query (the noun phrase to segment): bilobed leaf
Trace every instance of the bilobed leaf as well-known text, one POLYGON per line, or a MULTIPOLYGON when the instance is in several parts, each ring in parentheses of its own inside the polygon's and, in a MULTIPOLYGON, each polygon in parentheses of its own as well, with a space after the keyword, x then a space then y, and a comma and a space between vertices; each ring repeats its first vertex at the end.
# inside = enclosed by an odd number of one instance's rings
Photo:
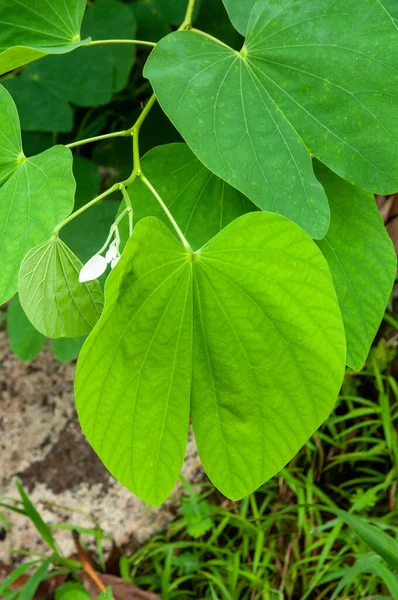
POLYGON ((62 363, 66 363, 70 362, 77 357, 81 349, 86 338, 85 335, 81 337, 73 338, 59 338, 51 340, 51 349, 53 353, 55 358, 62 363))
POLYGON ((38 332, 30 322, 22 308, 17 294, 11 302, 7 310, 7 329, 8 333, 10 350, 23 362, 30 362, 40 354, 45 344, 46 338, 42 334, 38 332))
MULTIPOLYGON (((238 217, 247 212, 257 210, 257 207, 238 191, 211 173, 195 156, 186 144, 167 144, 150 150, 142 159, 142 169, 170 210, 194 250, 200 248, 223 228, 238 217)), ((137 180, 129 189, 134 213, 134 223, 147 216, 157 216, 176 235, 159 203, 141 181, 137 180)))
POLYGON ((0 271, 0 305, 16 293, 19 268, 23 258, 30 249, 48 239, 56 225, 72 211, 75 183, 72 172, 72 156, 70 150, 63 146, 56 146, 30 158, 24 156, 21 143, 19 121, 14 102, 8 92, 0 85, 0 185, 0 254, 1 258, 0 271))
POLYGON ((313 237, 320 238, 326 233, 329 223, 329 208, 324 190, 315 177, 309 153, 294 129, 253 75, 246 62, 236 51, 198 33, 190 32, 177 32, 160 41, 147 62, 144 73, 150 79, 162 107, 194 152, 207 168, 243 193, 262 209, 283 214, 298 224, 313 237))
POLYGON ((182 465, 188 433, 189 401, 191 366, 192 293, 189 263, 184 252, 165 226, 156 219, 146 219, 139 223, 118 264, 107 279, 105 290, 106 303, 103 316, 83 347, 78 363, 76 386, 77 409, 84 433, 109 470, 126 486, 148 503, 157 504, 167 497, 175 483, 182 465))
POLYGON ((101 313, 103 305, 103 296, 99 281, 91 281, 84 283, 79 283, 79 273, 83 265, 64 242, 56 236, 39 246, 32 249, 26 256, 21 265, 18 288, 21 304, 28 317, 37 330, 49 337, 55 338, 62 337, 77 337, 89 333, 97 321, 101 313))
POLYGON ((257 2, 251 14, 245 46, 240 53, 195 32, 175 32, 160 41, 147 62, 145 74, 151 81, 161 105, 196 154, 208 168, 244 193, 263 209, 281 212, 299 224, 315 238, 324 237, 328 227, 327 202, 320 186, 315 183, 309 158, 312 153, 344 178, 363 188, 380 193, 394 193, 398 188, 398 123, 396 118, 398 35, 393 21, 381 4, 374 0, 322 0, 314 4, 298 0, 277 2, 257 2))
POLYGON ((120 481, 147 502, 158 505, 170 494, 182 462, 187 435, 189 401, 200 455, 207 473, 215 485, 228 497, 235 499, 245 496, 282 468, 323 421, 331 410, 343 377, 346 351, 343 325, 329 270, 316 244, 292 222, 276 214, 255 212, 239 217, 195 253, 187 252, 157 218, 149 217, 141 220, 136 226, 119 263, 107 281, 105 311, 84 346, 78 362, 76 381, 77 407, 84 432, 106 466, 120 481))
POLYGON ((327 235, 318 244, 329 265, 340 306, 346 333, 347 345, 347 364, 358 371, 363 366, 383 316, 394 283, 397 264, 395 251, 376 206, 374 196, 348 183, 318 162, 315 171, 327 194, 331 209, 331 223, 327 235))
POLYGON ((223 0, 225 7, 234 26, 238 32, 245 36, 246 34, 250 16, 252 10, 257 0, 223 0))
POLYGON ((58 54, 69 52, 81 44, 80 37, 80 27, 87 0, 37 0, 33 2, 29 0, 2 0, 0 7, 0 74, 4 73, 51 53, 58 54))

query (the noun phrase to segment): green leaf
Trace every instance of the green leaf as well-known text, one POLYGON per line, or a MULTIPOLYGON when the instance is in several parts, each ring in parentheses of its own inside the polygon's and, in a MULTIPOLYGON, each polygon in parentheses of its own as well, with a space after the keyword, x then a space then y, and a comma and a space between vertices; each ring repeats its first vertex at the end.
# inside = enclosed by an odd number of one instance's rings
POLYGON ((363 518, 341 510, 333 509, 327 509, 331 512, 334 513, 342 519, 353 531, 395 570, 398 570, 398 541, 387 534, 377 527, 366 522, 363 518))
POLYGON ((78 362, 76 381, 77 407, 83 431, 109 470, 126 486, 148 503, 160 504, 171 491, 182 463, 187 436, 189 403, 200 456, 210 480, 228 497, 238 499, 248 494, 281 469, 330 413, 343 377, 346 351, 343 325, 328 266, 316 244, 292 222, 276 214, 255 212, 239 217, 195 253, 187 252, 157 218, 148 217, 137 224, 118 264, 107 280, 105 291, 106 300, 104 313, 84 346, 78 362))
POLYGON ((48 525, 43 520, 36 508, 32 503, 28 495, 25 491, 19 479, 16 479, 15 483, 21 498, 26 515, 28 516, 32 523, 36 528, 42 539, 55 554, 60 554, 55 540, 48 525))
POLYGON ((77 337, 89 333, 97 321, 101 313, 103 305, 103 296, 99 281, 91 281, 84 283, 79 283, 79 273, 83 265, 63 241, 57 237, 54 237, 31 250, 24 259, 20 267, 18 290, 22 307, 30 320, 37 330, 49 337, 55 338, 64 337, 77 337))
POLYGON ((55 600, 90 600, 91 596, 83 586, 78 583, 68 582, 60 586, 55 589, 55 600))
POLYGON ((160 41, 147 61, 144 73, 151 81, 161 106, 195 153, 208 169, 239 190, 262 209, 283 214, 298 224, 314 238, 324 237, 329 225, 329 208, 324 190, 314 175, 310 155, 297 133, 254 76, 246 61, 235 50, 195 32, 177 32, 160 41))
POLYGON ((263 209, 281 212, 305 228, 313 237, 322 238, 329 226, 326 200, 315 180, 308 158, 312 153, 341 176, 362 188, 381 193, 394 193, 398 188, 398 123, 395 119, 398 41, 397 30, 384 8, 374 0, 322 0, 315 5, 307 2, 284 0, 280 2, 257 2, 251 16, 246 44, 240 53, 196 32, 176 32, 160 41, 147 62, 145 73, 153 85, 161 105, 193 150, 209 169, 239 189, 263 209))
POLYGON ((341 310, 347 339, 347 364, 352 368, 358 370, 362 367, 368 355, 372 343, 382 319, 394 283, 397 264, 395 250, 376 206, 374 196, 346 182, 321 164, 317 162, 315 171, 327 194, 331 209, 331 223, 327 235, 317 243, 329 264, 341 310))
POLYGON ((33 131, 39 130, 44 131, 69 132, 73 126, 73 113, 72 109, 64 99, 58 93, 44 85, 37 77, 36 70, 36 65, 29 65, 19 77, 6 80, 2 82, 4 86, 12 96, 16 104, 20 118, 21 126, 22 130, 33 131))
POLYGON ((22 150, 18 117, 12 98, 4 88, 0 85, 0 183, 4 184, 0 188, 0 253, 1 257, 0 278, 0 304, 4 303, 16 292, 19 268, 25 254, 34 246, 41 243, 50 236, 55 226, 72 211, 75 183, 72 173, 72 156, 70 150, 62 146, 56 146, 30 158, 25 158, 22 150))
POLYGON ((253 8, 257 0, 223 0, 226 9, 229 15, 231 21, 238 32, 245 36, 247 31, 250 15, 253 8))
POLYGON ((70 362, 77 357, 81 349, 86 338, 85 335, 81 337, 73 338, 63 338, 53 339, 51 342, 51 348, 55 358, 62 363, 66 363, 70 362))
POLYGON ((393 19, 395 20, 396 24, 398 24, 398 4, 396 0, 382 0, 382 3, 393 19))
POLYGON ((74 210, 76 210, 91 200, 99 194, 100 182, 100 175, 97 165, 92 161, 79 155, 74 155, 73 160, 73 171, 76 182, 76 189, 74 210))
POLYGON ((195 22, 195 28, 202 30, 216 37, 223 42, 236 49, 240 49, 242 46, 244 41, 240 34, 234 28, 231 23, 224 5, 223 0, 202 0, 199 15, 195 22))
MULTIPOLYGON (((142 161, 142 169, 169 208, 194 251, 202 246, 233 220, 247 212, 258 210, 246 197, 207 170, 191 151, 186 144, 167 144, 153 149, 146 154, 142 161)), ((134 223, 147 216, 157 216, 176 235, 159 203, 141 181, 137 180, 129 189, 134 213, 134 223)))
POLYGON ((45 344, 46 338, 34 328, 26 316, 20 304, 18 295, 16 295, 10 304, 7 311, 7 326, 10 350, 23 362, 30 362, 40 354, 45 344))
POLYGON ((50 4, 45 0, 36 0, 32 6, 32 0, 3 0, 0 6, 0 23, 1 27, 0 40, 0 75, 51 53, 59 54, 71 51, 82 43, 89 41, 80 42, 80 26, 87 0, 52 0, 50 4))
POLYGON ((40 565, 36 571, 31 575, 24 585, 22 590, 19 596, 19 600, 34 600, 36 592, 39 586, 42 581, 48 578, 48 570, 50 567, 52 561, 51 557, 42 561, 40 565))
MULTIPOLYGON (((135 59, 135 46, 131 44, 111 44, 102 46, 82 47, 67 55, 50 56, 36 64, 32 66, 31 76, 40 81, 43 86, 62 97, 63 102, 67 101, 79 106, 94 106, 106 104, 111 100, 112 93, 122 90, 126 85, 130 71, 135 59)), ((134 38, 136 26, 132 13, 126 5, 116 0, 97 0, 87 11, 83 21, 82 28, 83 35, 90 35, 93 40, 110 39, 128 39, 134 38)))

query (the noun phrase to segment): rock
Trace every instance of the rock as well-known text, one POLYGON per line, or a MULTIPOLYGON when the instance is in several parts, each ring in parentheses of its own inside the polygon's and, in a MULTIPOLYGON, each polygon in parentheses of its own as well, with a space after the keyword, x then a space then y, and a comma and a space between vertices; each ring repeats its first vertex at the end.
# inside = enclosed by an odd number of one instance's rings
MULTIPOLYGON (((7 333, 0 331, 0 496, 18 497, 13 479, 17 474, 47 523, 70 524, 91 528, 101 527, 119 545, 137 546, 132 539, 141 542, 158 531, 172 519, 176 510, 176 502, 181 494, 181 486, 177 485, 171 497, 158 509, 146 505, 120 484, 109 474, 89 445, 81 432, 74 406, 73 390, 74 364, 61 364, 55 361, 48 347, 32 363, 22 363, 8 351, 7 333)), ((44 546, 31 522, 26 517, 0 509, 10 522, 10 530, 0 542, 0 562, 11 563, 12 548, 44 553, 44 546)), ((201 480, 202 473, 192 433, 189 440, 183 474, 189 481, 201 480)), ((66 556, 74 552, 70 531, 57 531, 56 538, 66 556)), ((21 561, 17 554, 12 554, 14 562, 21 561)))

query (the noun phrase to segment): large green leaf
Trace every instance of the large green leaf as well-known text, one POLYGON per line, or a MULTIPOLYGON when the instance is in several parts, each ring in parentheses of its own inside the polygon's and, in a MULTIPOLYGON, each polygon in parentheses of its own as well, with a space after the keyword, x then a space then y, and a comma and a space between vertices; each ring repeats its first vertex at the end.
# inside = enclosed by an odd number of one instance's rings
POLYGON ((1 74, 51 53, 58 54, 68 52, 80 45, 80 27, 87 0, 36 0, 3 0, 0 4, 0 74, 1 74))
POLYGON ((36 329, 45 335, 53 338, 82 336, 90 332, 100 316, 103 306, 103 294, 98 281, 79 283, 79 273, 83 265, 59 237, 54 237, 39 246, 32 249, 23 260, 19 274, 18 290, 21 304, 26 314, 36 329))
POLYGON ((322 188, 316 183, 309 156, 315 155, 344 178, 365 189, 382 193, 392 193, 398 189, 398 122, 396 118, 398 34, 390 17, 377 0, 322 0, 316 4, 294 0, 257 2, 252 12, 245 46, 240 53, 197 32, 175 32, 160 41, 147 62, 145 73, 151 81, 161 105, 196 154, 208 168, 244 193, 263 209, 283 213, 303 227, 315 238, 322 238, 328 229, 328 207, 322 188))
POLYGON ((248 25, 251 12, 257 0, 223 0, 225 6, 232 22, 237 31, 239 31, 242 35, 246 35, 248 25))
MULTIPOLYGON (((238 217, 247 212, 257 210, 255 206, 243 195, 207 170, 191 151, 186 144, 167 144, 153 149, 146 154, 142 161, 142 169, 169 208, 191 246, 195 250, 201 247, 224 227, 238 217)), ((155 216, 162 220, 175 233, 163 210, 155 198, 141 181, 137 180, 129 189, 133 208, 135 222, 146 216, 155 216)))
POLYGON ((27 67, 19 77, 7 79, 3 82, 4 87, 10 92, 16 104, 21 123, 22 130, 29 131, 46 131, 67 132, 71 130, 73 126, 73 113, 72 109, 61 95, 41 82, 36 71, 36 65, 32 64, 27 67))
POLYGON ((10 304, 7 311, 7 329, 8 333, 10 350, 22 361, 29 362, 39 355, 45 344, 46 338, 34 328, 26 316, 21 306, 18 295, 16 295, 10 304))
POLYGON ((104 313, 84 346, 78 362, 76 381, 77 407, 84 432, 107 467, 120 481, 147 502, 158 505, 171 491, 182 463, 187 435, 189 402, 200 456, 211 480, 224 494, 235 499, 243 497, 276 473, 289 461, 330 412, 343 377, 346 351, 343 325, 327 263, 314 242, 294 223, 276 214, 257 212, 240 216, 195 253, 187 252, 157 218, 148 217, 137 224, 118 264, 106 281, 104 313))
MULTIPOLYGON (((62 97, 64 102, 68 101, 79 106, 94 106, 108 103, 111 99, 113 92, 119 91, 125 87, 135 56, 135 46, 128 44, 111 44, 102 46, 83 47, 63 56, 50 56, 32 66, 31 76, 40 81, 43 86, 62 97)), ((83 35, 90 35, 94 40, 109 39, 123 39, 134 38, 136 27, 133 15, 126 5, 116 0, 97 0, 87 11, 83 21, 82 28, 83 35)))
POLYGON ((12 99, 8 92, 0 85, 0 185, 0 253, 2 258, 0 269, 0 305, 9 299, 17 290, 18 271, 23 258, 28 251, 48 238, 56 224, 68 215, 72 211, 75 183, 72 172, 72 156, 70 150, 62 146, 56 146, 30 158, 24 156, 21 143, 18 114, 12 99))
POLYGON ((84 433, 109 470, 125 485, 147 502, 157 505, 168 496, 177 478, 183 461, 188 432, 189 402, 191 371, 191 354, 192 300, 190 270, 186 256, 166 227, 156 219, 149 218, 139 223, 118 264, 107 280, 105 288, 106 301, 103 316, 83 347, 79 360, 75 383, 77 408, 84 433))
POLYGON ((394 283, 397 263, 394 247, 386 231, 373 195, 349 184, 318 162, 315 171, 327 194, 331 209, 331 223, 327 235, 318 244, 329 264, 341 310, 346 333, 347 345, 347 364, 358 371, 363 366, 381 321, 394 283))

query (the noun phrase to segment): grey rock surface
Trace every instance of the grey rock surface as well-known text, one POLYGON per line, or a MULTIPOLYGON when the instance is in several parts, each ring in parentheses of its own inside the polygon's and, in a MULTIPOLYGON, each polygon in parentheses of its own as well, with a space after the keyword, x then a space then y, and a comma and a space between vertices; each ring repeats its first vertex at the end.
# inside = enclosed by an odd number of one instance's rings
MULTIPOLYGON (((159 508, 149 507, 124 488, 108 473, 83 436, 75 412, 73 390, 74 365, 57 363, 47 347, 37 359, 29 363, 22 363, 8 351, 7 333, 0 331, 0 496, 18 498, 14 480, 17 474, 47 523, 70 524, 92 528, 99 526, 120 545, 128 545, 132 539, 140 542, 157 532, 173 518, 178 500, 182 493, 181 486, 177 485, 171 497, 159 508)), ((45 549, 35 529, 26 517, 0 509, 9 520, 10 530, 0 545, 0 562, 7 564, 20 560, 15 550, 25 550, 42 553, 45 549)), ((183 474, 190 481, 200 480, 202 473, 193 436, 190 434, 183 474)), ((70 531, 57 531, 56 539, 67 556, 74 552, 70 531)))

